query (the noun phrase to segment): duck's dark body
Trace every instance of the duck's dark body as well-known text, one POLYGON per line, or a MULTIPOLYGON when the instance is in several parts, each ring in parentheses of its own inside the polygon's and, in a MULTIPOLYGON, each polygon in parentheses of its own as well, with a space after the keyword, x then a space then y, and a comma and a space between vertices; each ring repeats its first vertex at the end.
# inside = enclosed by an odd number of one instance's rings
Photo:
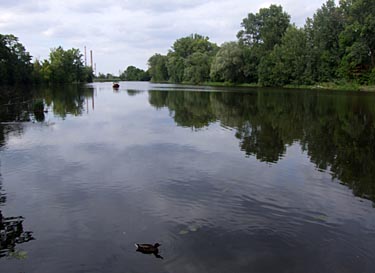
POLYGON ((159 255, 158 256, 159 251, 158 247, 161 245, 158 243, 157 243, 153 245, 151 244, 135 244, 135 245, 137 249, 136 251, 146 254, 154 254, 155 256, 155 257, 163 259, 163 257, 159 255))

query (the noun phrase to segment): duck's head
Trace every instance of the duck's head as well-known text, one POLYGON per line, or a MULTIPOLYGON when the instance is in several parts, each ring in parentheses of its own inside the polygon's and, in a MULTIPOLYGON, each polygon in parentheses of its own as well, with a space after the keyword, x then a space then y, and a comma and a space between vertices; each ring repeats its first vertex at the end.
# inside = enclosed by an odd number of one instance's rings
POLYGON ((155 244, 154 245, 155 249, 156 248, 162 245, 158 243, 157 243, 155 244))

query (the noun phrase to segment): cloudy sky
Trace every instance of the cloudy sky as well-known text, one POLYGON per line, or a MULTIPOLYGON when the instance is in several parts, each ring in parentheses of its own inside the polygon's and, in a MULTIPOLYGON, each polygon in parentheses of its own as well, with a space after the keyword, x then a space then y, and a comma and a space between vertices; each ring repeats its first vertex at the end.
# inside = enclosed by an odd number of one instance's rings
POLYGON ((0 0, 0 34, 15 34, 34 57, 42 59, 47 58, 51 48, 61 45, 66 49, 74 47, 80 49, 83 53, 85 44, 88 52, 92 49, 97 68, 97 72, 117 74, 131 64, 146 70, 148 58, 155 53, 166 54, 175 40, 193 33, 197 33, 210 37, 210 40, 220 45, 224 41, 236 40, 236 33, 241 29, 240 24, 243 18, 250 12, 256 13, 261 7, 268 7, 273 3, 282 5, 284 9, 291 15, 291 21, 302 27, 307 17, 311 17, 325 0, 187 0, 119 0, 0 0))

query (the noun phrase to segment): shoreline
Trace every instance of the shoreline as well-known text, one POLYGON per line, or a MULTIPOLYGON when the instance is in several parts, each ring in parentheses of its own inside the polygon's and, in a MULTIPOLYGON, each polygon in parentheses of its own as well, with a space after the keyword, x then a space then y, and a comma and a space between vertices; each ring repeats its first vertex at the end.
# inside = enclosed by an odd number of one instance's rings
MULTIPOLYGON (((166 84, 164 83, 187 85, 205 86, 220 87, 234 87, 265 88, 282 88, 289 89, 312 90, 322 90, 341 91, 364 92, 375 92, 375 85, 361 85, 353 83, 340 84, 330 83, 319 83, 312 85, 295 85, 291 84, 283 86, 262 86, 258 84, 254 83, 240 83, 238 84, 226 82, 206 82, 197 84, 186 82, 179 83, 165 82, 156 82, 148 81, 151 83, 155 83, 166 84)), ((113 80, 106 79, 102 80, 94 79, 93 82, 112 82, 113 80)))

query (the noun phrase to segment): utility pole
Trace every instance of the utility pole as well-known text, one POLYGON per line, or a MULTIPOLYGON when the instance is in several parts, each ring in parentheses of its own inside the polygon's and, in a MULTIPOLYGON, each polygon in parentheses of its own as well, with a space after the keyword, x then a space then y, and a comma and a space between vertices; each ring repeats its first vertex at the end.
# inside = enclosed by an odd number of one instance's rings
POLYGON ((90 51, 90 60, 92 62, 90 62, 92 70, 94 68, 93 65, 93 53, 91 49, 90 51))
POLYGON ((84 54, 85 62, 85 66, 87 66, 87 55, 86 46, 84 46, 84 54))

